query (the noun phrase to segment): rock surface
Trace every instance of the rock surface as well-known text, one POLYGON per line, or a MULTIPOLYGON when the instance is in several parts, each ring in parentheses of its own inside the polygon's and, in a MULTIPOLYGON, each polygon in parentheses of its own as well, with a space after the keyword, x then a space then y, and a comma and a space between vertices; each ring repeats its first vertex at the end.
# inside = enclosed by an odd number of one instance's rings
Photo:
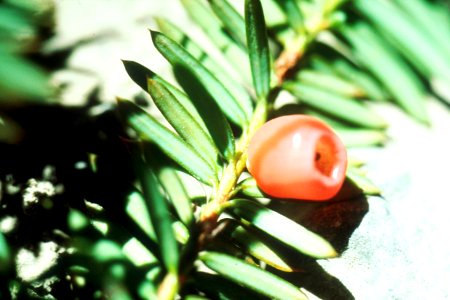
POLYGON ((368 198, 369 208, 360 225, 353 233, 349 241, 348 249, 337 259, 319 262, 323 268, 342 282, 352 293, 356 299, 450 299, 450 293, 447 280, 450 276, 450 261, 447 256, 450 250, 450 245, 447 240, 450 223, 448 216, 448 170, 450 166, 450 143, 448 137, 450 130, 450 115, 447 109, 433 102, 429 108, 433 124, 431 128, 426 128, 405 117, 402 113, 390 107, 384 107, 380 110, 391 125, 389 132, 391 140, 385 148, 361 151, 360 155, 369 161, 367 168, 371 178, 383 192, 383 198, 375 197, 368 198))

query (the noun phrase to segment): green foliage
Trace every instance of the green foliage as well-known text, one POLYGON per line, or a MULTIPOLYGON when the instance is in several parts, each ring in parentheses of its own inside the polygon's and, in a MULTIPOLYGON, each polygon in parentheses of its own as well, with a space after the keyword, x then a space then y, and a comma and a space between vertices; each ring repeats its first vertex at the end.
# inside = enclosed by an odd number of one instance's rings
POLYGON ((299 82, 286 82, 284 88, 298 98, 298 101, 320 111, 327 113, 329 115, 360 127, 375 128, 385 128, 387 123, 358 100, 342 96, 338 93, 329 91, 311 86, 307 84, 299 82))
POLYGON ((179 218, 186 226, 191 227, 195 221, 193 212, 191 206, 191 200, 182 181, 181 181, 180 177, 172 167, 162 165, 164 166, 156 167, 159 181, 165 190, 169 197, 177 213, 179 218))
MULTIPOLYGON (((148 299, 307 299, 294 277, 301 277, 303 266, 317 259, 331 259, 339 255, 332 241, 321 236, 321 232, 284 215, 276 204, 282 202, 261 192, 253 178, 246 173, 247 148, 252 135, 271 116, 293 111, 315 116, 330 124, 348 147, 381 146, 388 140, 385 121, 369 103, 392 100, 419 122, 429 124, 426 109, 428 96, 434 94, 433 80, 450 83, 449 46, 449 16, 442 13, 440 2, 420 0, 403 1, 355 0, 268 1, 248 0, 237 5, 225 0, 182 0, 183 7, 209 39, 209 43, 199 42, 170 20, 156 18, 160 33, 152 28, 151 37, 156 48, 170 63, 177 82, 171 83, 149 69, 133 61, 123 61, 126 71, 132 80, 148 93, 162 116, 157 116, 131 101, 119 99, 113 112, 116 131, 102 128, 95 132, 94 144, 81 149, 92 166, 68 175, 69 200, 57 202, 48 194, 29 210, 15 204, 19 193, 8 195, 4 207, 16 213, 23 224, 38 224, 41 235, 32 238, 21 225, 17 232, 0 232, 0 276, 8 278, 0 284, 0 295, 11 294, 15 298, 53 296, 38 287, 56 279, 54 293, 75 298, 148 299), (59 242, 58 262, 28 281, 21 279, 14 259, 20 249, 27 249, 21 235, 37 249, 46 235, 59 242), (277 102, 286 93, 294 99, 289 104, 278 109, 277 102), (49 218, 59 220, 50 226, 39 225, 49 218), (288 271, 293 276, 277 276, 288 271), (420 27, 415 18, 424 24, 420 27)), ((0 97, 13 95, 38 99, 47 98, 46 75, 14 52, 13 34, 0 45, 0 97)), ((377 195, 381 192, 360 169, 361 164, 350 161, 345 185, 334 200, 345 201, 356 196, 377 195)), ((12 13, 0 9, 0 35, 10 29, 33 32, 33 23, 16 10, 12 13)), ((1 122, 12 128, 8 119, 2 117, 1 122)))
POLYGON ((161 84, 154 80, 150 79, 148 81, 148 90, 154 101, 154 102, 164 116, 177 132, 190 146, 206 156, 208 161, 211 165, 215 165, 218 160, 218 150, 210 137, 193 117, 188 111, 184 109, 174 95, 161 84))
MULTIPOLYGON (((303 294, 289 283, 270 274, 270 268, 265 269, 262 263, 284 272, 295 272, 298 266, 291 265, 284 253, 295 251, 314 258, 330 258, 338 255, 332 245, 317 234, 252 199, 270 197, 259 190, 253 178, 240 181, 239 177, 245 168, 246 146, 255 129, 262 124, 281 90, 287 91, 296 99, 294 103, 301 111, 322 119, 333 126, 348 147, 382 145, 388 140, 385 131, 388 124, 366 104, 371 100, 382 101, 393 99, 407 112, 420 122, 428 123, 425 100, 427 89, 420 80, 432 72, 417 74, 417 70, 427 69, 407 62, 413 56, 401 50, 407 47, 391 28, 386 32, 380 32, 358 15, 360 10, 374 23, 379 22, 376 9, 371 13, 363 1, 357 1, 340 9, 341 1, 312 2, 274 1, 283 16, 274 17, 271 12, 263 11, 260 1, 245 1, 244 7, 238 9, 226 1, 209 1, 191 0, 183 1, 183 5, 196 23, 202 28, 230 65, 240 71, 241 76, 237 79, 209 55, 209 49, 203 47, 168 20, 158 19, 159 28, 165 35, 153 32, 153 40, 157 48, 171 63, 178 81, 186 92, 176 92, 195 104, 201 94, 177 74, 189 75, 204 90, 233 124, 241 128, 227 140, 233 149, 215 161, 216 168, 223 171, 216 173, 218 181, 214 186, 209 201, 196 201, 190 204, 200 211, 199 217, 189 212, 189 198, 182 187, 183 183, 176 180, 182 203, 185 219, 196 220, 183 252, 193 256, 192 264, 198 258, 218 275, 205 274, 193 271, 191 284, 195 290, 220 299, 235 299, 247 295, 235 286, 231 295, 218 283, 221 277, 227 278, 226 285, 237 284, 262 295, 280 299, 303 298, 303 294), (249 66, 254 89, 245 95, 249 77, 244 70, 249 66), (323 30, 328 30, 329 39, 316 39, 323 30), (256 106, 253 110, 249 95, 256 98, 256 106), (216 220, 225 212, 228 219, 222 222, 216 220), (352 22, 346 22, 345 13, 353 17, 352 22), (199 244, 201 248, 190 248, 191 243, 199 244), (220 234, 212 234, 214 228, 220 228, 220 234), (268 13, 271 21, 266 23, 264 15, 268 13), (247 52, 248 64, 242 62, 247 52), (235 195, 249 197, 240 200, 235 195)), ((196 150, 208 147, 200 151, 204 155, 216 154, 214 147, 222 149, 214 138, 210 139, 202 133, 203 125, 191 127, 193 123, 203 124, 210 133, 212 124, 202 112, 203 103, 194 105, 198 113, 187 114, 168 84, 156 79, 147 87, 140 85, 150 93, 155 103, 172 126, 196 150)), ((356 165, 349 169, 344 195, 354 195, 348 188, 354 186, 367 195, 376 195, 380 192, 356 165)), ((173 295, 174 286, 168 287, 163 283, 159 288, 168 291, 160 295, 173 295)), ((187 171, 198 178, 198 174, 184 167, 187 171)), ((161 147, 159 138, 152 141, 161 147)), ((132 76, 138 84, 142 79, 132 76)), ((408 13, 414 14, 415 5, 408 13)))
POLYGON ((238 126, 245 126, 248 121, 244 111, 237 100, 214 75, 189 53, 177 43, 160 33, 156 32, 152 32, 152 38, 156 48, 161 52, 175 68, 183 68, 193 73, 202 84, 208 87, 208 92, 231 121, 238 126))
MULTIPOLYGON (((200 46, 192 39, 175 25, 167 20, 159 18, 157 21, 158 26, 163 33, 181 45, 203 65, 214 74, 214 75, 234 97, 239 103, 247 117, 250 118, 252 114, 253 105, 247 91, 240 85, 238 80, 235 79, 236 75, 226 68, 226 64, 213 58, 206 49, 204 49, 200 46)), ((180 76, 186 75, 182 71, 175 68, 174 72, 180 76)))
POLYGON ((292 267, 287 264, 277 253, 276 249, 272 249, 270 243, 265 243, 263 239, 262 239, 248 228, 247 229, 240 225, 239 225, 232 229, 230 236, 236 243, 251 255, 272 267, 287 272, 291 272, 293 271, 292 267))
POLYGON ((32 47, 33 43, 38 43, 38 31, 42 21, 39 17, 43 15, 47 15, 49 9, 44 3, 29 3, 25 6, 19 1, 6 1, 12 3, 0 3, 0 101, 3 103, 18 101, 28 101, 32 100, 42 102, 48 101, 51 95, 51 91, 48 81, 48 74, 40 67, 26 59, 22 54, 34 51, 32 47))
POLYGON ((0 233, 0 274, 6 271, 7 265, 9 264, 10 256, 10 252, 9 247, 5 238, 1 232, 0 233))
POLYGON ((236 44, 232 37, 226 33, 219 19, 214 14, 212 9, 202 0, 181 0, 181 2, 191 18, 208 36, 218 49, 220 49, 227 61, 237 70, 240 77, 246 82, 250 82, 251 74, 248 65, 248 55, 245 49, 236 44))
POLYGON ((273 299, 307 299, 306 297, 297 287, 270 273, 265 272, 257 267, 225 254, 213 252, 204 252, 199 255, 200 259, 210 268, 225 277, 241 285, 273 299))
POLYGON ((47 75, 40 68, 17 56, 9 52, 0 50, 0 93, 2 94, 1 99, 6 100, 5 97, 28 97, 32 99, 44 100, 48 99, 49 94, 48 79, 47 75), (22 78, 25 73, 26 78, 22 78))
POLYGON ((301 10, 298 4, 295 0, 276 0, 277 3, 286 15, 287 19, 288 22, 291 28, 300 33, 304 28, 304 18, 301 10))
POLYGON ((160 251, 164 265, 168 271, 168 272, 176 275, 178 270, 179 258, 178 247, 175 238, 171 223, 171 220, 166 200, 161 194, 158 189, 158 185, 155 176, 144 163, 138 162, 140 166, 137 166, 139 178, 145 199, 148 203, 151 221, 156 234, 157 239, 160 246, 160 251))
POLYGON ((123 100, 119 100, 118 104, 126 122, 135 130, 140 134, 142 138, 157 143, 166 154, 178 163, 190 173, 204 183, 212 185, 216 180, 216 170, 214 166, 208 163, 199 152, 184 141, 177 135, 160 123, 153 117, 130 101, 123 100))
POLYGON ((276 239, 300 252, 315 258, 331 258, 336 256, 337 254, 331 245, 325 240, 319 236, 280 214, 250 200, 242 199, 236 199, 229 202, 227 207, 227 211, 234 215, 245 223, 255 227, 261 230, 276 239))
POLYGON ((246 30, 247 42, 249 53, 252 77, 258 100, 265 100, 269 94, 270 84, 270 77, 271 73, 270 68, 270 56, 267 35, 267 31, 265 25, 264 17, 261 5, 258 1, 249 0, 245 2, 245 10, 246 30))
POLYGON ((375 32, 367 25, 361 23, 350 28, 346 28, 343 32, 345 36, 350 42, 355 49, 355 53, 368 69, 372 71, 391 93, 403 108, 419 120, 426 123, 427 119, 424 98, 425 96, 421 82, 413 72, 409 66, 404 63, 404 62, 392 48, 377 36, 375 32))
POLYGON ((247 41, 245 29, 245 23, 244 19, 234 8, 228 1, 224 0, 212 0, 210 4, 212 9, 216 15, 221 21, 227 31, 233 38, 237 42, 246 50, 247 41))

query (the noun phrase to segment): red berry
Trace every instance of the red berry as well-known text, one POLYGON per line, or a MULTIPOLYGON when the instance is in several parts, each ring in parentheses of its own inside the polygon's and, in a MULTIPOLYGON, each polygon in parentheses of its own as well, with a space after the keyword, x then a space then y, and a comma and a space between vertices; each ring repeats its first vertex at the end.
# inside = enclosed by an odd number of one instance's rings
POLYGON ((264 124, 256 133, 249 144, 247 168, 255 179, 260 189, 272 197, 312 200, 327 200, 335 196, 340 189, 344 181, 347 167, 347 156, 344 144, 328 125, 313 117, 305 115, 290 115, 273 119, 264 124))

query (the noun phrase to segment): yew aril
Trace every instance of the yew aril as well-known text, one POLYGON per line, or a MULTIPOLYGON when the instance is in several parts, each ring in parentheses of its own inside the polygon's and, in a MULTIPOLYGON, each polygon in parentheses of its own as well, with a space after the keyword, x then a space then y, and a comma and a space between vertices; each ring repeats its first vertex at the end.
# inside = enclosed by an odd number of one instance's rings
POLYGON ((248 150, 247 168, 256 181, 260 189, 267 194, 274 197, 283 198, 311 200, 328 200, 338 193, 345 179, 347 164, 347 154, 344 144, 329 126, 316 118, 305 115, 289 115, 273 119, 264 124, 256 133, 251 140, 248 150))

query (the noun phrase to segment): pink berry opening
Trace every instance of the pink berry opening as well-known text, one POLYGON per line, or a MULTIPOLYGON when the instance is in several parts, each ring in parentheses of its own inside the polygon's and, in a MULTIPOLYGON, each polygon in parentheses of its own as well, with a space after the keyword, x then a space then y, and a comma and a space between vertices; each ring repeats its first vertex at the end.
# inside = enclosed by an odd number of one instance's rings
POLYGON ((347 156, 345 147, 339 138, 328 125, 318 119, 304 115, 291 115, 270 120, 259 129, 252 139, 249 146, 247 166, 249 171, 255 179, 262 191, 274 197, 310 200, 327 200, 336 195, 344 182, 347 163, 347 156))

